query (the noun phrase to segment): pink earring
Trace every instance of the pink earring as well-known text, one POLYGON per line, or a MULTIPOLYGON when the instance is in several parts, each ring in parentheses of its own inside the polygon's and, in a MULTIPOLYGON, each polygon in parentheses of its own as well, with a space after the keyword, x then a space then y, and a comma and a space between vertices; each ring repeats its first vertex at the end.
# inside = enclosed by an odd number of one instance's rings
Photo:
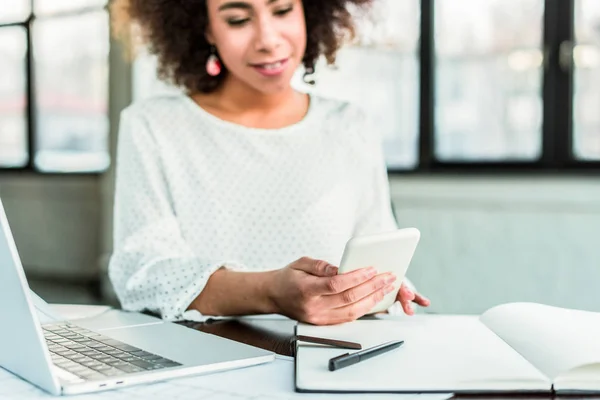
POLYGON ((218 76, 221 72, 222 68, 221 63, 218 57, 217 58, 215 47, 211 45, 211 53, 206 63, 206 69, 207 73, 211 76, 218 76))

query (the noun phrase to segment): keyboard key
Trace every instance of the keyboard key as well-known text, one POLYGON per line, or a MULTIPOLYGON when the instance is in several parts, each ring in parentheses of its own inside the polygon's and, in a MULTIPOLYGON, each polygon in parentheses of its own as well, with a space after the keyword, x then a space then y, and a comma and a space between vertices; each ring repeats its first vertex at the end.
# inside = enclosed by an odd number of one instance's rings
POLYGON ((95 332, 89 331, 83 331, 85 332, 80 332, 80 334, 89 338, 94 338, 102 335, 100 334, 95 332))
POLYGON ((128 352, 132 352, 139 351, 140 349, 123 343, 115 341, 107 341, 109 342, 104 342, 108 345, 122 351, 128 352))
POLYGON ((89 338, 83 336, 79 336, 77 337, 71 339, 71 340, 78 343, 90 342, 89 338))
POLYGON ((53 332, 60 331, 64 330, 64 325, 60 324, 56 324, 58 325, 45 325, 43 326, 43 330, 53 332))
POLYGON ((155 359, 150 360, 146 359, 146 361, 148 361, 152 363, 160 364, 164 364, 166 363, 173 362, 169 359, 163 358, 164 357, 160 357, 155 359))
POLYGON ((120 355, 124 355, 128 353, 126 353, 121 351, 121 350, 114 349, 112 350, 108 350, 103 353, 116 357, 120 355))
POLYGON ((103 374, 110 377, 115 376, 119 376, 124 374, 125 373, 117 368, 110 368, 110 369, 102 371, 102 375, 103 374))
POLYGON ((108 356, 110 360, 112 357, 105 355, 107 354, 97 353, 99 354, 94 354, 89 357, 94 359, 98 361, 105 362, 105 360, 108 356))
POLYGON ((142 350, 138 350, 140 351, 136 351, 130 352, 128 353, 137 357, 143 358, 145 356, 156 356, 153 354, 142 350))
POLYGON ((79 352, 80 351, 84 351, 88 348, 86 347, 78 344, 76 345, 67 345, 63 346, 73 351, 79 352))
POLYGON ((139 357, 142 359, 143 359, 147 361, 154 362, 154 360, 164 359, 163 358, 163 357, 157 355, 151 354, 151 355, 139 357))
POLYGON ((92 369, 99 372, 103 372, 107 370, 111 370, 113 367, 106 365, 102 364, 97 366, 91 367, 92 369))
POLYGON ((118 362, 114 362, 108 363, 107 364, 112 366, 116 368, 118 368, 122 366, 129 365, 129 363, 119 360, 118 362))
POLYGON ((106 355, 102 355, 100 356, 95 358, 96 360, 100 362, 105 363, 112 361, 115 361, 119 359, 117 359, 106 355))
POLYGON ((87 347, 95 349, 96 348, 104 347, 107 346, 103 343, 95 341, 91 341, 93 342, 89 344, 87 344, 87 347))
POLYGON ((113 360, 105 361, 101 361, 104 363, 110 365, 126 364, 127 363, 123 361, 118 359, 111 359, 113 360))
POLYGON ((130 364, 128 364, 124 365, 116 366, 116 368, 120 369, 120 370, 128 373, 132 373, 144 371, 145 370, 141 368, 130 364))
POLYGON ((87 357, 84 355, 79 354, 69 357, 69 359, 75 362, 79 363, 83 362, 87 360, 87 357))
POLYGON ((103 365, 99 362, 94 360, 92 361, 85 361, 80 364, 91 368, 96 366, 103 365))
POLYGON ((182 364, 172 361, 168 361, 170 362, 162 362, 158 365, 161 365, 167 368, 181 366, 182 364))
POLYGON ((153 368, 156 364, 155 364, 141 360, 130 361, 131 364, 144 369, 147 370, 152 370, 153 368))
POLYGON ((44 336, 47 340, 60 340, 61 338, 61 336, 53 334, 46 333, 44 336))

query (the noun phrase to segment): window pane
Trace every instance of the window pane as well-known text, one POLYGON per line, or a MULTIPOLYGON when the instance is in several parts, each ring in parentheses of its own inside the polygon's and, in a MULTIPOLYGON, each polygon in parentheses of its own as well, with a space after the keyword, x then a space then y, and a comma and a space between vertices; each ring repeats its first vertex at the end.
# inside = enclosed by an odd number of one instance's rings
POLYGON ((102 7, 107 4, 107 0, 34 0, 34 12, 39 15, 44 14, 52 14, 79 10, 85 8, 98 7, 102 7))
MULTIPOLYGON (((384 136, 386 160, 390 168, 410 168, 416 166, 418 153, 419 89, 419 72, 417 54, 420 24, 420 0, 381 0, 376 2, 367 16, 359 19, 358 39, 356 43, 341 50, 338 54, 335 71, 326 67, 323 59, 318 63, 314 77, 317 84, 313 89, 300 84, 302 88, 316 93, 351 101, 365 108, 378 123, 377 128, 382 130, 384 136)), ((295 82, 299 82, 301 77, 300 72, 295 82)))
POLYGON ((575 25, 576 45, 574 53, 575 64, 574 87, 574 153, 577 158, 588 160, 600 160, 600 100, 600 2, 596 0, 575 0, 575 25))
POLYGON ((26 31, 20 27, 0 28, 0 77, 10 77, 10 79, 0 79, 0 167, 15 167, 24 166, 28 160, 27 150, 26 87, 26 31))
POLYGON ((443 161, 487 161, 532 160, 540 156, 542 139, 543 4, 544 0, 436 0, 435 5, 436 96, 436 136, 435 153, 437 158, 443 161))
POLYGON ((22 22, 27 18, 30 11, 30 0, 0 0, 2 5, 0 8, 0 23, 22 22))
POLYGON ((36 148, 35 162, 39 169, 46 171, 96 171, 105 169, 109 164, 108 143, 108 53, 109 47, 108 16, 106 12, 101 11, 93 13, 66 17, 36 20, 34 27, 34 47, 36 90, 36 148))

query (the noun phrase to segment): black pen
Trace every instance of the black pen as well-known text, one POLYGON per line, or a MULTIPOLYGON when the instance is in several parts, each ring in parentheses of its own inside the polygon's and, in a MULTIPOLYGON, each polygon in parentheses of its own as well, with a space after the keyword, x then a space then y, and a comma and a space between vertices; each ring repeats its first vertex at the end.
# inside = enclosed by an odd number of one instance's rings
POLYGON ((405 342, 402 340, 400 341, 394 341, 386 343, 350 354, 351 353, 346 353, 329 360, 329 370, 332 371, 352 365, 362 361, 387 352, 401 346, 405 342))

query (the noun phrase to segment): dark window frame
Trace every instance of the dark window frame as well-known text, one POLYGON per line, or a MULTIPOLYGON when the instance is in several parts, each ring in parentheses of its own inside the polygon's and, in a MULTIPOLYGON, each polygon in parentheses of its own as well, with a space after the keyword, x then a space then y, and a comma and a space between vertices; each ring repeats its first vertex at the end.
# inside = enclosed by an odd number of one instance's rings
POLYGON ((65 11, 40 16, 36 16, 34 9, 34 0, 29 0, 30 10, 29 15, 23 20, 19 22, 0 23, 0 29, 8 27, 21 27, 25 30, 26 40, 26 61, 25 65, 26 97, 26 101, 25 116, 27 120, 25 125, 28 157, 27 163, 23 166, 17 167, 0 166, 0 174, 7 173, 34 174, 48 176, 97 176, 102 174, 106 171, 88 171, 50 172, 40 170, 35 164, 36 140, 37 142, 36 134, 35 103, 36 105, 35 75, 33 53, 33 48, 32 25, 36 19, 48 19, 84 15, 88 13, 104 10, 108 12, 108 2, 105 6, 89 7, 82 7, 75 10, 65 11))
POLYGON ((421 21, 419 51, 420 66, 419 133, 418 163, 415 168, 407 169, 388 168, 389 175, 400 175, 440 173, 463 174, 548 173, 552 174, 573 173, 600 173, 600 161, 577 160, 573 150, 573 129, 572 122, 573 100, 573 65, 572 60, 566 68, 561 67, 561 51, 568 50, 574 43, 574 16, 575 0, 544 0, 543 44, 544 60, 542 94, 543 107, 542 154, 538 160, 526 161, 440 161, 435 156, 435 45, 434 23, 435 0, 421 0, 421 21), (559 100, 569 98, 568 102, 559 100))
MULTIPOLYGON (((543 108, 542 153, 539 160, 518 162, 456 161, 441 161, 435 158, 435 101, 434 0, 421 0, 421 21, 419 45, 420 75, 419 100, 419 145, 417 150, 419 157, 417 165, 409 169, 388 169, 390 175, 457 173, 463 174, 548 173, 552 174, 573 173, 600 173, 600 161, 576 160, 573 148, 573 129, 572 122, 573 100, 573 67, 561 68, 561 51, 569 48, 574 42, 574 8, 575 0, 545 0, 543 43, 544 59, 543 82, 543 108), (568 103, 559 100, 569 98, 568 103)), ((33 65, 31 26, 36 17, 33 7, 34 0, 30 0, 31 10, 30 15, 22 22, 0 23, 0 28, 11 26, 20 26, 25 29, 27 42, 26 57, 26 97, 27 101, 26 114, 27 119, 28 163, 22 167, 0 167, 0 172, 19 172, 49 175, 98 175, 104 172, 45 172, 37 169, 34 162, 36 144, 35 125, 35 81, 33 65)), ((54 14, 43 18, 47 18, 76 15, 98 10, 101 7, 89 7, 73 11, 54 14)))

